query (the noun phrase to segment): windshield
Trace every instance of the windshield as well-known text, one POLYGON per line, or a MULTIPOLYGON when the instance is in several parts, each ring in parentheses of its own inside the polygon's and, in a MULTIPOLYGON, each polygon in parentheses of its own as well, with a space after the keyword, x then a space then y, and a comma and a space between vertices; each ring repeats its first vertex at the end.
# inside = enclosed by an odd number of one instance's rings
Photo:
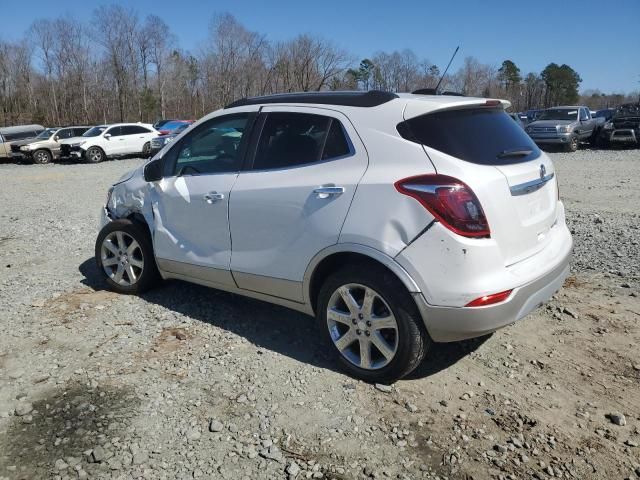
POLYGON ((107 129, 107 126, 95 126, 97 127, 93 127, 87 131, 81 136, 85 137, 93 137, 98 136, 107 129))
POLYGON ((190 124, 185 124, 187 123, 183 124, 174 129, 172 133, 176 134, 180 133, 188 128, 191 125, 190 124))
POLYGON ((607 119, 611 118, 613 111, 608 109, 604 109, 606 110, 598 110, 595 115, 595 118, 600 118, 602 117, 607 119))
POLYGON ((51 129, 46 129, 43 131, 38 135, 34 138, 41 139, 47 139, 52 135, 57 132, 57 129, 53 129, 49 128, 51 129))
POLYGON ((164 130, 174 130, 183 125, 185 125, 185 122, 177 121, 170 121, 162 126, 163 131, 164 130))
POLYGON ((537 116, 536 120, 567 120, 574 121, 577 119, 578 111, 577 109, 547 109, 542 112, 537 116))
POLYGON ((412 118, 398 125, 397 129, 403 138, 420 143, 444 153, 471 163, 487 165, 503 165, 524 162, 537 158, 542 154, 537 146, 518 124, 501 109, 487 108, 482 107, 457 110, 445 110, 412 118))

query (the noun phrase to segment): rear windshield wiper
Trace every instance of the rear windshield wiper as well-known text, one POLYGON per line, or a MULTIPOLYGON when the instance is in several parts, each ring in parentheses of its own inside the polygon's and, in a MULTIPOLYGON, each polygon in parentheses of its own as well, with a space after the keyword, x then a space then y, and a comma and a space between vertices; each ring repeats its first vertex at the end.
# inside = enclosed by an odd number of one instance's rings
POLYGON ((501 158, 516 157, 527 156, 531 154, 534 150, 522 148, 518 148, 516 149, 506 150, 498 154, 497 158, 503 159, 501 158))

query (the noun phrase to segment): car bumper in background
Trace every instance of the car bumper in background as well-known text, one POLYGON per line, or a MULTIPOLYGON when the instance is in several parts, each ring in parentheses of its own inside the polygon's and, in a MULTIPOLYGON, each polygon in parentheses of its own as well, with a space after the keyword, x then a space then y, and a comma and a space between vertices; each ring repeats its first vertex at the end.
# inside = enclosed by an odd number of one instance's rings
POLYGON ((561 134, 544 136, 540 135, 530 135, 532 139, 538 144, 568 144, 574 134, 568 133, 565 134, 561 134))
POLYGON ((638 143, 638 137, 633 129, 619 129, 611 131, 608 137, 609 142, 613 143, 636 144, 638 143))

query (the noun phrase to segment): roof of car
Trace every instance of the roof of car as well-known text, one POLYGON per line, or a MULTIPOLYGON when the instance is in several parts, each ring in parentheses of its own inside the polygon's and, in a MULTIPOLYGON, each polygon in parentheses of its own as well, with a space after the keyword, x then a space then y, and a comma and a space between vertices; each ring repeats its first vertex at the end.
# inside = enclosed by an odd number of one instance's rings
MULTIPOLYGON (((235 101, 225 107, 227 109, 252 105, 271 104, 319 104, 369 108, 379 106, 395 100, 424 102, 434 109, 452 107, 483 102, 491 99, 468 97, 457 95, 440 95, 405 93, 396 93, 373 90, 364 92, 360 91, 303 92, 299 93, 288 93, 246 98, 235 101)), ((505 105, 509 102, 501 102, 505 105)))
POLYGON ((30 125, 22 125, 6 127, 0 127, 0 133, 5 134, 17 133, 30 130, 45 130, 45 127, 37 124, 32 124, 30 125))
POLYGON ((371 90, 366 92, 358 91, 302 92, 277 94, 264 96, 245 98, 235 101, 224 108, 230 108, 251 105, 278 103, 290 103, 323 104, 360 107, 372 107, 381 105, 399 97, 395 93, 376 90, 371 90))

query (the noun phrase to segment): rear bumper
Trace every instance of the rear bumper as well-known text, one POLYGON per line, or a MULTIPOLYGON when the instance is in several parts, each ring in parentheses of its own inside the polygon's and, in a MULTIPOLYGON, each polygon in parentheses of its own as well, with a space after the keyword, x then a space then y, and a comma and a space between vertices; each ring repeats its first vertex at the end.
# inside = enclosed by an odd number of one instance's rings
POLYGON ((504 302, 492 306, 470 308, 464 307, 443 307, 429 305, 421 292, 413 294, 428 331, 433 340, 437 342, 451 342, 481 336, 492 332, 518 321, 550 299, 562 286, 569 273, 569 263, 571 255, 570 250, 558 264, 541 277, 525 285, 516 288, 508 299, 504 302))

